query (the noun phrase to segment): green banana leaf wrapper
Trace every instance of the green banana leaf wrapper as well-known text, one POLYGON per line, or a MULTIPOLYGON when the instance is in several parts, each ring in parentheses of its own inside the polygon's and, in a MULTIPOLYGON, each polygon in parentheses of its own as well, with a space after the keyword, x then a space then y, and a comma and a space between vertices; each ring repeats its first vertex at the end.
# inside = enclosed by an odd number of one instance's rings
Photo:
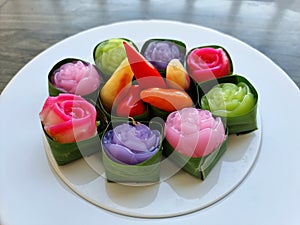
MULTIPOLYGON (((103 68, 102 61, 101 63, 100 57, 103 53, 103 49, 105 49, 105 45, 110 41, 115 39, 119 39, 121 41, 125 41, 131 45, 137 50, 138 50, 138 48, 135 44, 134 42, 129 39, 121 37, 117 38, 113 38, 105 40, 99 43, 94 47, 93 52, 93 56, 94 62, 96 66, 100 71, 103 76, 104 80, 105 81, 106 81, 110 78, 113 73, 113 71, 108 71, 108 69, 103 68)), ((126 58, 126 54, 125 49, 124 47, 124 52, 117 52, 118 56, 115 58, 119 58, 119 62, 120 62, 118 65, 126 58)), ((117 62, 113 63, 115 64, 114 66, 117 66, 117 62)), ((114 68, 116 69, 118 67, 114 68)))
MULTIPOLYGON (((226 116, 220 116, 227 127, 230 134, 245 134, 253 131, 257 129, 257 110, 258 98, 258 94, 254 86, 243 76, 234 74, 229 76, 222 77, 215 80, 212 80, 201 83, 198 83, 199 92, 201 101, 200 104, 200 108, 202 108, 205 96, 205 94, 209 92, 215 85, 223 83, 230 83, 237 84, 243 82, 248 85, 251 92, 254 96, 255 102, 255 106, 246 113, 242 115, 230 117, 226 116)), ((220 115, 216 115, 212 112, 215 117, 220 115)))
POLYGON ((150 112, 152 118, 158 117, 165 121, 166 120, 168 116, 171 112, 165 111, 153 106, 149 104, 149 108, 150 112))
MULTIPOLYGON (((160 165, 162 154, 162 142, 163 128, 161 124, 156 122, 151 122, 143 121, 142 123, 148 126, 153 130, 158 129, 161 134, 160 142, 160 146, 157 152, 150 158, 140 163, 134 165, 122 164, 114 161, 109 158, 104 149, 102 141, 101 140, 102 150, 102 155, 103 163, 105 170, 106 177, 108 182, 129 183, 154 183, 160 181, 160 165)), ((124 123, 124 121, 112 121, 108 127, 107 131, 112 129, 113 127, 124 123)), ((133 124, 130 121, 129 124, 133 124)), ((105 131, 103 135, 106 133, 105 131)))
MULTIPOLYGON (((53 66, 48 75, 48 92, 49 96, 57 96, 61 93, 67 93, 57 88, 53 85, 51 81, 54 74, 55 70, 59 69, 64 64, 76 61, 80 61, 87 65, 89 63, 80 59, 74 58, 67 58, 60 61, 56 64, 53 66)), ((82 96, 81 96, 89 102, 92 103, 96 102, 100 92, 102 80, 101 73, 98 68, 94 65, 93 65, 94 67, 98 72, 100 76, 100 84, 98 88, 94 91, 89 94, 82 96)))
MULTIPOLYGON (((140 52, 145 58, 145 52, 150 43, 156 41, 167 41, 173 43, 178 46, 180 52, 182 56, 182 57, 180 60, 183 65, 184 65, 184 59, 186 52, 186 44, 183 42, 178 40, 170 39, 154 38, 146 41, 143 45, 140 52)), ((156 67, 160 74, 164 77, 166 76, 166 69, 162 69, 160 68, 161 66, 154 61, 148 60, 154 65, 152 66, 156 67)))
POLYGON ((52 153, 58 165, 61 166, 68 164, 83 157, 88 156, 100 151, 101 149, 101 134, 99 134, 89 139, 77 142, 71 143, 64 143, 66 144, 59 143, 55 141, 46 133, 44 129, 43 129, 45 136, 50 147, 52 153))
POLYGON ((95 104, 97 116, 96 115, 96 119, 99 124, 97 126, 97 132, 100 134, 104 132, 107 127, 109 123, 108 117, 107 117, 105 113, 99 105, 99 104, 97 101, 95 104))
POLYGON ((191 175, 202 180, 205 180, 209 174, 218 162, 227 149, 228 136, 228 132, 226 130, 226 138, 222 143, 221 145, 208 155, 201 157, 195 158, 186 156, 176 151, 169 143, 166 139, 164 139, 163 144, 163 155, 167 157, 180 167, 185 171, 191 175))

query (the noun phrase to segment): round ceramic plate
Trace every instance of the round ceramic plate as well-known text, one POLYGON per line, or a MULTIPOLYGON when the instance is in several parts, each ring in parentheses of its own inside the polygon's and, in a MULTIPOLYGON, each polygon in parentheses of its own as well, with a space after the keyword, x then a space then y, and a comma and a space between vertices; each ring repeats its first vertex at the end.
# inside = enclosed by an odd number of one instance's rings
MULTIPOLYGON (((288 132, 295 126, 300 126, 299 122, 292 119, 300 114, 300 108, 288 104, 280 109, 277 103, 288 99, 293 102, 299 101, 299 91, 284 72, 266 57, 254 49, 236 39, 213 30, 198 26, 168 21, 132 21, 94 28, 70 37, 48 49, 36 57, 21 70, 8 85, 0 97, 1 142, 0 155, 0 219, 2 225, 23 224, 85 224, 114 223, 130 225, 139 224, 198 224, 202 222, 206 224, 245 224, 283 224, 288 220, 293 223, 300 215, 293 209, 297 209, 300 183, 294 179, 300 169, 298 161, 300 154, 295 148, 300 148, 295 132, 288 132), (101 164, 97 163, 99 156, 96 155, 89 159, 95 166, 91 170, 84 159, 63 167, 57 167, 48 153, 49 161, 45 152, 43 136, 38 114, 47 96, 47 74, 54 64, 64 58, 73 57, 92 62, 92 50, 98 42, 112 37, 125 37, 139 42, 156 37, 162 37, 183 40, 189 49, 197 46, 214 44, 224 46, 232 57, 235 73, 243 75, 252 83, 259 93, 259 130, 246 135, 230 137, 229 149, 205 181, 201 182, 182 172, 154 186, 142 187, 129 187, 106 183, 101 175, 101 164), (182 215, 166 219, 143 219, 137 217, 167 217, 175 215, 182 215), (267 91, 271 81, 276 92, 267 91), (275 127, 279 127, 286 132, 280 132, 275 127), (291 113, 287 118, 286 109, 291 113), (276 205, 272 204, 276 198, 276 205), (268 222, 262 218, 268 218, 268 222)), ((50 151, 46 148, 46 153, 50 151)))
MULTIPOLYGON (((64 166, 58 166, 54 158, 47 142, 45 142, 45 148, 51 166, 62 181, 77 194, 84 199, 100 207, 116 213, 135 217, 154 218, 170 217, 182 215, 202 209, 217 202, 236 188, 247 175, 255 161, 259 152, 261 137, 261 128, 260 121, 258 118, 258 130, 245 135, 230 135, 227 150, 224 155, 207 178, 203 181, 193 177, 181 170, 178 174, 179 169, 168 160, 162 160, 161 165, 160 182, 153 184, 123 184, 107 182, 103 165, 101 153, 94 154, 90 157, 86 157, 82 159, 64 166)), ((140 49, 147 39, 140 39, 134 35, 128 33, 125 37, 133 41, 140 49)), ((185 40, 184 37, 175 36, 171 39, 178 39, 187 44, 187 52, 190 50, 189 45, 189 40, 185 40)), ((90 44, 87 44, 85 55, 83 53, 80 58, 84 57, 92 53, 95 46, 89 49, 90 44)), ((239 63, 238 56, 231 55, 234 61, 234 65, 239 63)), ((120 36, 112 36, 108 38, 122 37, 120 36)), ((158 38, 163 38, 166 36, 155 36, 158 38)), ((97 40, 100 42, 106 40, 106 39, 97 40)), ((200 42, 198 46, 204 45, 200 42)), ((90 38, 88 34, 87 41, 90 38)), ((149 37, 153 37, 154 33, 153 34, 149 37)))

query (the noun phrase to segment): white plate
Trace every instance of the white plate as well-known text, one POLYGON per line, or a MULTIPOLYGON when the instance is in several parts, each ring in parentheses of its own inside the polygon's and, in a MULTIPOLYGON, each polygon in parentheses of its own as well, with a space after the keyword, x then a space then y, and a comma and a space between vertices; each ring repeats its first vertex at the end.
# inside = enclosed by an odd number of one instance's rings
MULTIPOLYGON (((0 160, 0 220, 2 225, 23 224, 91 224, 107 223, 130 224, 196 224, 200 222, 207 224, 245 224, 299 224, 300 218, 297 208, 300 200, 300 183, 297 175, 300 168, 298 161, 300 156, 297 127, 300 127, 300 122, 296 119, 300 114, 299 102, 300 98, 299 90, 286 74, 265 56, 242 42, 218 32, 203 27, 168 21, 132 21, 100 27, 86 31, 71 37, 53 46, 35 58, 22 69, 9 84, 0 98, 1 141, 0 160), (38 114, 47 95, 47 73, 56 62, 67 57, 76 57, 92 62, 92 54, 91 49, 100 41, 112 37, 127 37, 135 41, 145 40, 152 37, 160 37, 180 39, 185 41, 190 49, 194 46, 210 44, 216 44, 224 46, 230 53, 234 61, 234 68, 235 72, 245 76, 250 80, 259 92, 262 136, 261 152, 254 168, 240 186, 226 198, 206 208, 187 215, 167 219, 146 219, 124 216, 104 210, 84 200, 64 185, 51 169, 44 150, 42 133, 39 122, 38 114), (284 107, 279 106, 284 103, 284 107)), ((120 206, 124 207, 116 209, 126 213, 123 209, 139 214, 139 209, 135 210, 136 205, 121 205, 120 199, 115 198, 116 202, 112 207, 120 206)), ((174 208, 180 207, 181 200, 172 199, 174 208)), ((164 210, 163 204, 159 213, 164 210)), ((141 201, 140 206, 146 203, 141 201)))

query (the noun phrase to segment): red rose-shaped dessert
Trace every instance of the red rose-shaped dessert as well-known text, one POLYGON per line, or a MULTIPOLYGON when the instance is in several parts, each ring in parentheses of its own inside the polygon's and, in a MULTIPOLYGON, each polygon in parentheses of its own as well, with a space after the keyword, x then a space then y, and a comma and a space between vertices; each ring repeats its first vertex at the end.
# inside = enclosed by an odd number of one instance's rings
POLYGON ((45 135, 54 157, 58 164, 59 165, 63 165, 80 158, 85 155, 88 155, 100 149, 100 139, 97 133, 96 117, 97 115, 95 107, 84 99, 82 97, 71 94, 61 94, 56 97, 48 97, 39 115, 45 135))
POLYGON ((97 131, 96 122, 96 111, 95 107, 82 98, 82 97, 70 94, 61 94, 56 97, 48 97, 46 101, 40 114, 41 121, 47 134, 56 141, 62 143, 67 143, 79 141, 89 138, 96 135, 97 131))
POLYGON ((193 79, 197 82, 202 82, 208 80, 214 79, 231 74, 233 70, 231 60, 229 55, 225 49, 219 46, 206 46, 208 47, 193 48, 189 53, 187 57, 187 68, 189 73, 193 79))

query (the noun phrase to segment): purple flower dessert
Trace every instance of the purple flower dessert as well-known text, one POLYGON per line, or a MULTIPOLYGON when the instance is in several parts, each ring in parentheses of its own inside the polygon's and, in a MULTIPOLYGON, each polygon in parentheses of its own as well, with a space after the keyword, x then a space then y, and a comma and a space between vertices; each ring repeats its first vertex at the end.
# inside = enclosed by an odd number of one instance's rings
POLYGON ((165 39, 167 40, 159 39, 151 39, 146 42, 142 48, 141 52, 143 56, 155 66, 159 71, 164 73, 169 62, 173 59, 177 59, 181 61, 182 64, 184 61, 184 57, 186 52, 186 48, 184 43, 178 41, 165 39))
POLYGON ((148 159, 154 155, 159 149, 160 145, 160 132, 157 130, 152 130, 144 124, 138 124, 134 126, 126 123, 117 126, 105 134, 102 141, 105 153, 107 154, 110 159, 116 162, 124 164, 133 165, 140 163, 148 159))

